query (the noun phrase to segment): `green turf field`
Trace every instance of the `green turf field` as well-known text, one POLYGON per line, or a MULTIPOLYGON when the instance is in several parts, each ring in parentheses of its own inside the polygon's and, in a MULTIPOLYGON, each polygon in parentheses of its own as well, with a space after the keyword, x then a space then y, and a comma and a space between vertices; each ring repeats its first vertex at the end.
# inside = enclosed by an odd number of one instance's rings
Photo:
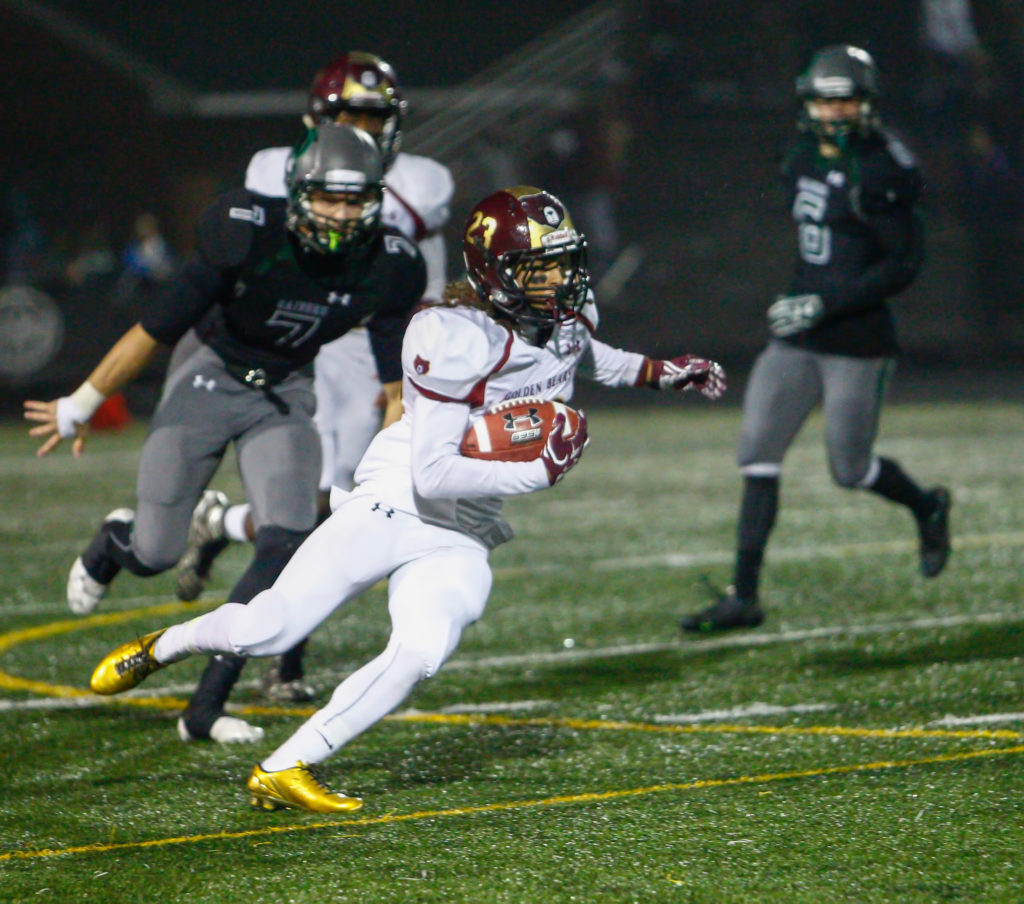
MULTIPOLYGON (((269 734, 257 749, 180 743, 174 719, 203 663, 197 658, 166 669, 125 697, 101 701, 85 691, 92 667, 113 644, 217 603, 243 567, 249 551, 235 547, 220 560, 209 593, 194 607, 176 603, 170 574, 145 581, 123 574, 96 615, 76 620, 63 601, 66 571, 106 511, 131 502, 141 429, 94 437, 84 458, 74 463, 65 449, 41 461, 17 421, 0 426, 2 569, 0 573, 0 747, 5 752, 0 820, 0 902, 132 902, 538 902, 1019 902, 1024 900, 1024 698, 1024 410, 1012 404, 892 405, 885 414, 879 451, 900 458, 913 475, 953 487, 954 554, 946 574, 928 583, 918 576, 913 522, 902 509, 830 485, 815 418, 787 460, 780 519, 769 554, 762 595, 769 617, 763 628, 698 641, 678 634, 678 616, 709 601, 706 582, 727 582, 740 484, 732 462, 739 411, 687 396, 674 408, 590 412, 592 443, 579 467, 557 488, 507 504, 519 537, 492 556, 497 578, 489 607, 440 676, 421 685, 405 707, 324 764, 324 780, 365 798, 366 808, 349 818, 250 810, 243 784, 254 762, 287 736, 310 709, 261 708, 255 685, 265 664, 250 663, 234 702, 269 734)), ((308 668, 322 700, 344 674, 383 648, 388 628, 384 595, 378 587, 330 619, 310 643, 308 668)), ((231 468, 214 484, 239 497, 231 468)))

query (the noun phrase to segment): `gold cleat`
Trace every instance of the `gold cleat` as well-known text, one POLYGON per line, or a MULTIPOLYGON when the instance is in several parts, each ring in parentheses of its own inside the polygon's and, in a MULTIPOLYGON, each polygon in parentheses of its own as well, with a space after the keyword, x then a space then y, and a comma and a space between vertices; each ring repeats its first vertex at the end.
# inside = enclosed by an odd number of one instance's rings
POLYGON ((268 810, 274 810, 281 807, 301 809, 321 813, 347 812, 356 810, 364 806, 361 799, 328 789, 320 783, 304 763, 299 762, 290 768, 272 772, 264 771, 258 763, 247 782, 247 788, 251 795, 251 806, 268 810))
POLYGON ((130 689, 136 686, 152 673, 164 667, 165 663, 158 662, 152 655, 153 646, 166 629, 160 629, 135 640, 124 643, 105 656, 93 672, 90 681, 91 689, 96 693, 106 695, 114 695, 130 689))

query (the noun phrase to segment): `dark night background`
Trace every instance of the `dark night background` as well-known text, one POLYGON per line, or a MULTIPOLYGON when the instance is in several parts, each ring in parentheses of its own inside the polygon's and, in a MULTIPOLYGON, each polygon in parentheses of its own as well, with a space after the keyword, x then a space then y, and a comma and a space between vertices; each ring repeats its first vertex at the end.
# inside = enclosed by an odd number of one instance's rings
MULTIPOLYGON (((917 395, 1017 394, 1024 336, 1020 297, 1024 201, 1022 115, 1024 12, 1016 0, 978 0, 973 5, 980 50, 967 64, 935 57, 920 39, 920 3, 909 0, 838 2, 709 0, 474 4, 434 1, 390 4, 182 2, 147 4, 109 0, 0 0, 0 282, 36 286, 53 298, 65 326, 60 350, 26 365, 24 351, 39 326, 16 305, 0 305, 0 413, 14 413, 24 397, 52 397, 76 387, 145 302, 145 286, 125 292, 119 258, 139 213, 153 212, 176 251, 188 252, 193 218, 215 193, 239 179, 253 150, 293 141, 314 70, 347 48, 375 51, 395 65, 410 101, 405 149, 437 157, 451 167, 459 185, 449 229, 450 277, 459 276, 458 238, 463 217, 475 200, 505 183, 538 182, 564 196, 594 246, 605 341, 653 353, 699 352, 720 359, 733 372, 734 403, 751 360, 767 336, 762 313, 788 275, 794 240, 775 182, 777 153, 794 126, 793 78, 816 47, 835 42, 857 43, 874 52, 883 76, 883 113, 919 154, 926 174, 927 263, 919 281, 895 303, 905 355, 896 390, 917 395), (99 249, 114 266, 69 281, 73 262, 99 249), (613 204, 611 225, 590 211, 595 197, 613 204)), ((160 375, 156 368, 129 395, 133 410, 145 417, 160 375)))

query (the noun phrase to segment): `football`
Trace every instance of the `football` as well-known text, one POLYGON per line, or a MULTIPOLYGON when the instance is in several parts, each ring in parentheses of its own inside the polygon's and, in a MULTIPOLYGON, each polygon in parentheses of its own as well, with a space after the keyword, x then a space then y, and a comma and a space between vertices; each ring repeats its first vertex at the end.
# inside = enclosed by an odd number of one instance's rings
POLYGON ((580 419, 576 410, 561 402, 529 397, 508 400, 492 406, 470 425, 461 443, 460 452, 465 456, 476 459, 498 461, 531 461, 539 457, 545 446, 554 418, 559 414, 564 414, 570 435, 578 428, 580 419))

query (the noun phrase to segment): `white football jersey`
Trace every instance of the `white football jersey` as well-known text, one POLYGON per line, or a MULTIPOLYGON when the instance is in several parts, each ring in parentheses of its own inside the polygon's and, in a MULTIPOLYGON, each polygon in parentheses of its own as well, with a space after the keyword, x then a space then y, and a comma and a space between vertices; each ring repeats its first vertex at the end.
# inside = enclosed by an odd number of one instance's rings
POLYGON ((513 330, 476 308, 439 306, 422 310, 411 319, 403 344, 403 418, 375 437, 356 471, 356 493, 370 493, 398 510, 414 513, 426 522, 464 531, 490 547, 511 538, 511 528, 500 518, 501 498, 548 487, 550 481, 543 462, 490 462, 463 457, 458 447, 470 423, 488 407, 503 400, 530 396, 570 400, 577 372, 610 386, 634 386, 645 356, 614 348, 591 338, 598 314, 591 301, 574 321, 560 325, 544 348, 530 345, 513 330))
MULTIPOLYGON (((437 301, 441 298, 447 278, 447 259, 445 242, 439 232, 450 220, 450 204, 454 191, 454 181, 448 168, 431 158, 399 152, 385 176, 386 191, 383 199, 382 218, 384 223, 393 226, 418 243, 427 267, 427 285, 423 297, 437 301)), ((273 147, 258 151, 249 161, 244 185, 248 190, 270 197, 287 197, 285 176, 290 147, 273 147)))

